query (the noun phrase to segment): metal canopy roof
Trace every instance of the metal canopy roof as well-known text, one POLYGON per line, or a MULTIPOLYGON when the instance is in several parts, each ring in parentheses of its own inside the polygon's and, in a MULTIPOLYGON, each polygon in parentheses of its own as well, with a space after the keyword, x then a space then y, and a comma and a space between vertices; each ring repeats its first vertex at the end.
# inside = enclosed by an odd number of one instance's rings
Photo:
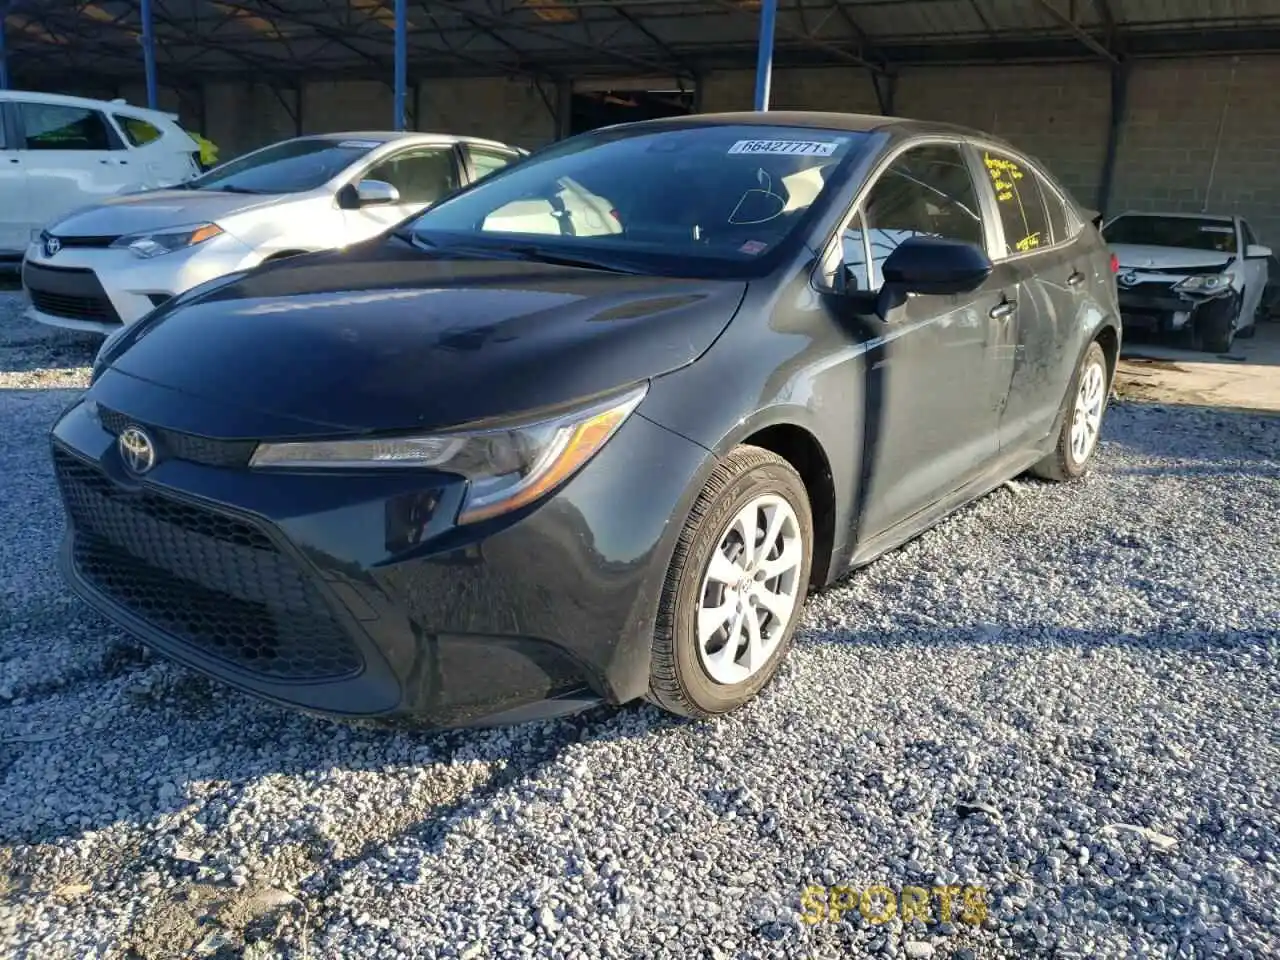
MULTIPOLYGON (((775 65, 849 64, 880 73, 915 64, 1187 55, 1280 50, 1280 4, 1275 0, 779 0, 775 65)), ((591 75, 649 75, 692 79, 703 70, 755 65, 761 0, 408 0, 407 65, 412 77, 523 75, 544 78, 591 75)), ((179 87, 200 78, 249 78, 277 82, 344 77, 388 78, 392 70, 395 32, 394 0, 151 0, 160 81, 179 87)), ((10 73, 16 80, 140 79, 143 71, 141 4, 135 0, 8 0, 4 21, 10 73)))

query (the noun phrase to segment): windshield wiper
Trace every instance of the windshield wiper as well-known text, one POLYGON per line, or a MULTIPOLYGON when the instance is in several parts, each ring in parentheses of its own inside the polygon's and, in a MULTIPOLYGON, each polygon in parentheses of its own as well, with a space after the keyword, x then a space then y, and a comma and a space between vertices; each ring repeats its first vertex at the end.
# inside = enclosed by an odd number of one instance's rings
POLYGON ((219 186, 203 187, 198 189, 206 189, 214 191, 225 192, 237 194, 256 195, 262 193, 259 191, 232 185, 228 186, 219 186))
POLYGON ((550 252, 533 244, 511 244, 498 246, 497 250, 516 255, 522 258, 555 265, 593 269, 626 274, 636 274, 642 272, 634 267, 615 261, 590 257, 569 255, 550 252))
POLYGON ((624 274, 638 274, 644 272, 637 268, 617 261, 552 253, 532 244, 472 245, 461 243, 441 243, 428 239, 409 228, 394 231, 391 235, 431 254, 452 255, 490 259, 511 259, 530 260, 549 264, 600 270, 624 274))

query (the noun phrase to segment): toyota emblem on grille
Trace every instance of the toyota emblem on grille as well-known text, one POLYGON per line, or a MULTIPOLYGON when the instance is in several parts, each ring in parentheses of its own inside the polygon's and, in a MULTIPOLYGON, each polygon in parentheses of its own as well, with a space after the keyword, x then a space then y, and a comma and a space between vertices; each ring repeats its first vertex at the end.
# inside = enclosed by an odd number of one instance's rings
POLYGON ((1138 279, 1136 271, 1130 270, 1120 275, 1117 279, 1118 283, 1126 287, 1131 286, 1137 283, 1138 279))
POLYGON ((136 426, 129 426, 118 435, 117 443, 120 454, 126 466, 135 474, 143 474, 152 469, 156 461, 156 451, 153 443, 145 431, 136 426))
POLYGON ((59 238, 52 236, 46 236, 43 244, 45 256, 50 258, 56 255, 60 250, 62 245, 59 238))

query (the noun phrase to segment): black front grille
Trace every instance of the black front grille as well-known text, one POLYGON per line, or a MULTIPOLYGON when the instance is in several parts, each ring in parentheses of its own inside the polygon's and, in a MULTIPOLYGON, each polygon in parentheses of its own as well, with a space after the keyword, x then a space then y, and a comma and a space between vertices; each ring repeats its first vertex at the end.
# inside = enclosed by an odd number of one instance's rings
POLYGON ((240 668, 274 680, 313 681, 347 677, 361 670, 362 660, 316 588, 297 564, 278 550, 270 538, 251 522, 176 500, 152 490, 119 487, 94 467, 55 447, 54 465, 74 535, 74 559, 79 575, 116 603, 182 642, 240 668))
POLYGON ((121 320, 106 295, 97 297, 70 296, 32 289, 29 291, 33 305, 41 312, 53 316, 103 323, 118 324, 121 320))
POLYGON ((136 425, 146 430, 158 447, 158 457, 179 459, 211 466, 232 468, 247 466, 256 446, 256 441, 220 440, 161 428, 132 419, 120 412, 98 405, 99 419, 105 429, 116 436, 130 425, 136 425))
POLYGON ((47 234, 42 238, 42 242, 47 238, 56 237, 62 249, 78 248, 101 249, 110 247, 116 240, 120 239, 119 235, 107 236, 67 236, 47 234))
POLYGON ((57 268, 25 263, 22 272, 23 283, 36 309, 51 316, 110 324, 118 324, 122 321, 93 270, 81 268, 57 268))

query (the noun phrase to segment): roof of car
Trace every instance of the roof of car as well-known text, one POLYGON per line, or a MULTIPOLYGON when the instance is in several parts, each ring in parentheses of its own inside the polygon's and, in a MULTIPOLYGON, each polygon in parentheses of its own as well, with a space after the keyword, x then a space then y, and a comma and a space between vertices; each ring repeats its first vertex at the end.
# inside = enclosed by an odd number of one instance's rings
POLYGON ((351 130, 335 132, 304 134, 295 139, 319 139, 337 142, 352 140, 369 141, 383 144, 406 139, 418 139, 450 143, 484 144, 505 149, 520 149, 513 145, 485 138, 434 131, 351 130))
POLYGON ((25 100, 67 106, 74 106, 100 110, 105 109, 133 114, 142 117, 163 117, 171 120, 177 117, 175 113, 162 110, 155 110, 120 99, 114 100, 104 100, 37 91, 5 89, 0 89, 0 100, 25 100))
POLYGON ((770 110, 705 113, 637 122, 625 126, 687 125, 691 126, 729 124, 772 126, 794 126, 846 132, 868 132, 883 131, 903 135, 942 133, 996 140, 1000 138, 980 130, 944 122, 870 114, 811 111, 776 111, 770 110))

